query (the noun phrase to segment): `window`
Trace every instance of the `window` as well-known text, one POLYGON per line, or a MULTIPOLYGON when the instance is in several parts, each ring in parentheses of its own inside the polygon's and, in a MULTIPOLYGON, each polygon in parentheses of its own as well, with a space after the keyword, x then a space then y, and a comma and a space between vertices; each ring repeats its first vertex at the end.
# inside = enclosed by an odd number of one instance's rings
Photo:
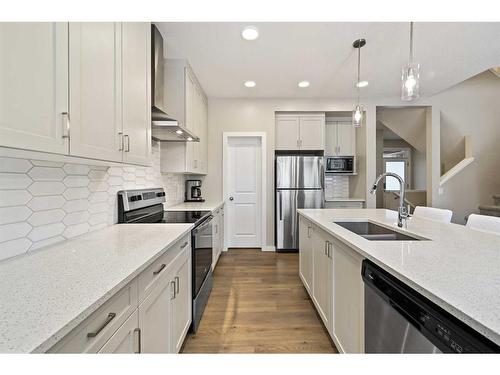
MULTIPOLYGON (((398 175, 406 182, 405 176, 406 172, 406 161, 402 160, 389 160, 391 161, 385 160, 385 171, 394 173, 398 175)), ((392 177, 387 177, 385 184, 385 190, 392 191, 399 191, 400 186, 396 178, 392 177)))

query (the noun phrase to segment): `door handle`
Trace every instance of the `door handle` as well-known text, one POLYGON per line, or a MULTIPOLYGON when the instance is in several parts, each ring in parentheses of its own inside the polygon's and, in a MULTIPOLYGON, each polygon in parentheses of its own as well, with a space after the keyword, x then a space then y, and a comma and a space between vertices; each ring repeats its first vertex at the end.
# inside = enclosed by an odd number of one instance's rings
POLYGON ((134 328, 134 334, 136 335, 137 339, 137 349, 136 347, 135 353, 137 354, 141 353, 141 332, 140 328, 136 328, 135 330, 134 328))
POLYGON ((62 138, 65 139, 69 139, 70 137, 70 124, 69 113, 67 112, 62 112, 61 114, 63 118, 63 131, 62 138))
POLYGON ((180 286, 179 287, 180 283, 180 279, 177 275, 174 279, 175 280, 176 288, 176 295, 178 295, 179 294, 180 286))
POLYGON ((176 297, 176 285, 175 281, 171 281, 171 300, 175 299, 176 297), (172 294, 173 291, 173 296, 172 294))
POLYGON ((231 195, 229 198, 230 201, 233 201, 234 199, 233 195, 232 197, 231 195))
POLYGON ((282 213, 282 193, 283 192, 279 191, 279 220, 281 221, 283 220, 282 213))
POLYGON ((110 312, 112 313, 109 313, 105 321, 104 322, 96 331, 87 333, 87 337, 90 338, 96 337, 116 316, 116 313, 110 312))

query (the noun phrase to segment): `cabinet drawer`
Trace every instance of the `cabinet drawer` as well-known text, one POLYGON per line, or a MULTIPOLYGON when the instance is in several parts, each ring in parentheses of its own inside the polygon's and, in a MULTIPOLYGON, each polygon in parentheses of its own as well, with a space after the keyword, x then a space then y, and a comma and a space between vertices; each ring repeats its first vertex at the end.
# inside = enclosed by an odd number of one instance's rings
POLYGON ((156 284, 160 277, 167 274, 171 264, 174 260, 181 252, 183 250, 190 249, 191 241, 191 237, 189 233, 170 247, 155 261, 142 272, 138 277, 138 297, 140 302, 150 293, 156 284))
POLYGON ((72 331, 53 347, 48 351, 52 353, 96 353, 107 341, 137 307, 137 279, 134 280, 113 296, 72 331))

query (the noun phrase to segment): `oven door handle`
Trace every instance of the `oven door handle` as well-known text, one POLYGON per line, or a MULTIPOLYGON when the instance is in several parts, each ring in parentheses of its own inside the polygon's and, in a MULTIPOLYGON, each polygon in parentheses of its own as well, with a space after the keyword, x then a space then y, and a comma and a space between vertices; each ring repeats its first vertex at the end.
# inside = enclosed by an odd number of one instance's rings
POLYGON ((193 230, 193 233, 196 233, 201 230, 207 226, 211 224, 213 217, 213 215, 211 215, 206 219, 198 226, 193 230))

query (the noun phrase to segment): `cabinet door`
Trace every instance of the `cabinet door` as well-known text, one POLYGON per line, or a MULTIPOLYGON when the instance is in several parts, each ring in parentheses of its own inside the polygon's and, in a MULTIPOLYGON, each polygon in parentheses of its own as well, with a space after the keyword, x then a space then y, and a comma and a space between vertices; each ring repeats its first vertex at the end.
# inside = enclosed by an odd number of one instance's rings
POLYGON ((182 263, 175 273, 174 280, 176 289, 174 298, 172 301, 172 311, 171 352, 175 353, 179 353, 185 337, 191 323, 191 308, 192 304, 191 283, 191 262, 190 251, 187 251, 183 257, 182 263))
POLYGON ((337 132, 338 155, 343 156, 355 156, 355 128, 349 123, 343 123, 339 122, 337 126, 338 129, 337 132))
POLYGON ((313 247, 313 235, 312 237, 313 228, 312 224, 308 221, 300 217, 299 230, 299 270, 301 278, 306 289, 311 295, 312 291, 312 279, 313 255, 312 251, 313 247))
POLYGON ((196 86, 193 78, 189 70, 189 68, 185 68, 185 124, 184 124, 187 129, 194 130, 195 126, 195 114, 194 110, 196 99, 196 86))
POLYGON ((336 123, 326 123, 325 126, 325 151, 324 155, 327 156, 334 156, 338 155, 338 151, 337 130, 338 128, 336 123))
POLYGON ((199 157, 200 169, 200 173, 207 174, 208 170, 208 109, 208 104, 204 95, 202 95, 201 110, 200 128, 199 135, 201 139, 200 142, 199 157))
POLYGON ((170 324, 172 315, 171 308, 173 298, 175 290, 175 283, 171 274, 166 274, 158 282, 158 284, 152 292, 147 296, 139 307, 139 327, 141 331, 141 353, 169 353, 171 349, 171 328, 170 324))
POLYGON ((364 292, 361 271, 362 258, 346 247, 337 241, 334 241, 334 279, 333 283, 334 289, 334 321, 333 332, 341 346, 341 350, 346 353, 364 353, 364 292))
POLYGON ((313 236, 314 240, 313 249, 314 253, 313 258, 313 302, 314 300, 318 312, 329 332, 332 330, 332 301, 333 297, 332 290, 332 273, 333 263, 328 252, 328 243, 331 243, 331 237, 325 232, 317 227, 314 227, 313 236))
POLYGON ((138 312, 136 309, 132 314, 104 345, 99 351, 99 353, 118 353, 123 354, 140 353, 140 332, 138 328, 138 312))
POLYGON ((325 121, 325 116, 300 116, 300 128, 299 132, 300 136, 300 148, 303 150, 323 150, 325 145, 324 143, 325 121))
POLYGON ((151 58, 151 38, 150 33, 151 27, 149 23, 129 22, 122 24, 122 57, 123 113, 124 153, 124 162, 143 165, 150 165, 151 145, 151 90, 150 86, 151 58))
POLYGON ((120 23, 71 23, 69 27, 70 117, 71 122, 70 147, 70 155, 121 162, 123 145, 121 108, 121 27, 120 23))
POLYGON ((299 116, 276 116, 276 122, 275 145, 276 150, 299 150, 299 116))
POLYGON ((63 129, 66 125, 66 116, 62 114, 68 112, 68 23, 17 23, 5 22, 0 25, 0 146, 20 148, 62 154, 69 152, 67 139, 63 138, 63 129))

